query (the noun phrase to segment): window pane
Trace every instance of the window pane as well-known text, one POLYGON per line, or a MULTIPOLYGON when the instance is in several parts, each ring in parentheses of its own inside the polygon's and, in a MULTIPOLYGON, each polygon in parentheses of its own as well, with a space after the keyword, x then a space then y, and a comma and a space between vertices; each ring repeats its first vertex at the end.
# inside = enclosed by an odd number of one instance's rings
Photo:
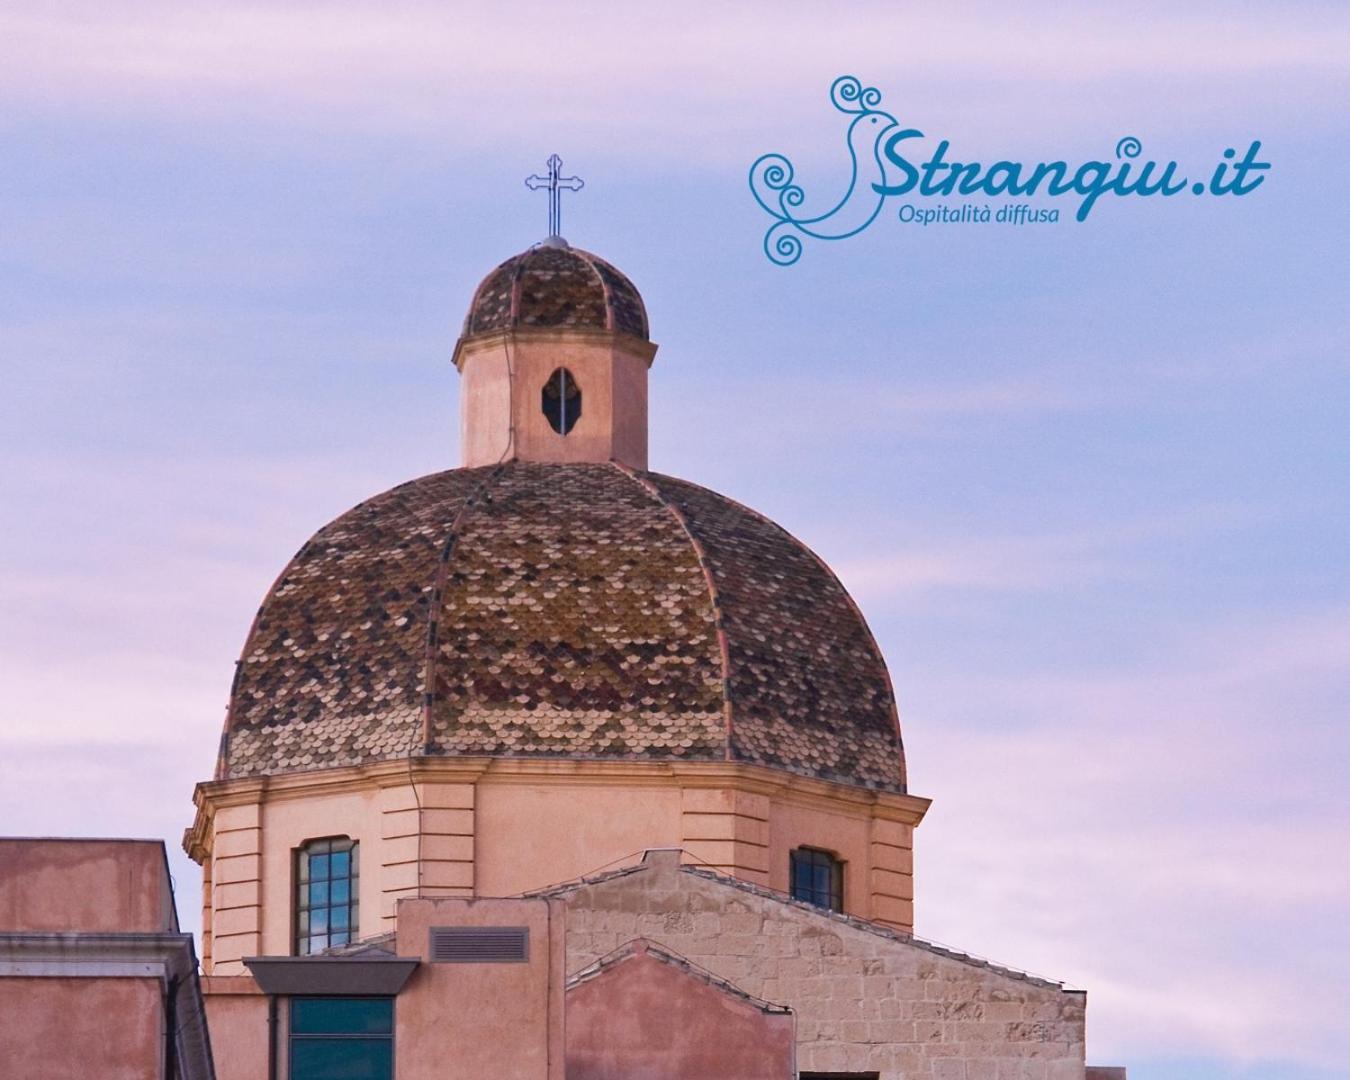
POLYGON ((293 1034, 387 1034, 393 1031, 393 999, 387 997, 347 998, 317 998, 295 997, 291 1004, 291 1029, 293 1034))
POLYGON ((291 1040, 291 1080, 391 1080, 393 1073, 393 1055, 392 1040, 388 1038, 373 1038, 341 1039, 323 1038, 313 1039, 301 1037, 291 1040))
POLYGON ((794 898, 832 910, 841 910, 842 864, 827 852, 805 849, 797 849, 791 852, 790 873, 791 893, 794 898))
POLYGON ((554 431, 564 435, 569 433, 582 413, 582 396, 580 388, 569 371, 563 367, 554 371, 542 388, 542 410, 554 431))
POLYGON ((344 943, 358 937, 358 918, 355 886, 359 845, 350 838, 341 838, 308 841, 298 852, 294 901, 295 911, 295 953, 312 954, 328 948, 331 934, 342 933, 344 943))

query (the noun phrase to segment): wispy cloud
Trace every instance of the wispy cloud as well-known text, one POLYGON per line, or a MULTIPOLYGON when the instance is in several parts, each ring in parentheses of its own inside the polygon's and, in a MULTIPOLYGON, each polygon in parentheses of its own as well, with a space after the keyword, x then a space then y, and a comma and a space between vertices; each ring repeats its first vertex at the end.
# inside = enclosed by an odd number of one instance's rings
POLYGON ((1350 981, 1337 957, 1350 943, 1341 914, 1350 904, 1350 867, 1338 856, 1350 825, 1350 802, 1331 760, 1350 758, 1347 733, 1328 731, 1308 701, 1335 702, 1350 692, 1350 609, 1330 608, 1291 618, 1206 622, 1172 634, 1165 661, 1017 677, 987 676, 960 659, 910 693, 906 727, 915 790, 939 796, 919 835, 920 929, 974 945, 995 940, 1030 965, 1091 988, 1094 1056, 1127 1059, 1146 1044, 1151 1054, 1203 1052, 1241 1061, 1282 1058, 1333 1068, 1350 1052, 1350 1037, 1336 1019, 1350 981), (1308 979, 1318 980, 1322 992, 1308 999, 1308 979), (972 728, 971 714, 984 714, 991 722, 972 728), (999 715, 1018 718, 1001 729, 999 715))
POLYGON ((156 3, 11 7, 0 14, 0 93, 11 105, 58 105, 114 115, 132 111, 175 119, 227 118, 274 130, 302 124, 324 130, 336 126, 440 137, 454 131, 464 147, 508 139, 531 142, 549 132, 607 136, 614 152, 656 156, 745 154, 748 136, 766 133, 757 106, 786 92, 802 95, 803 108, 818 101, 830 77, 846 67, 887 86, 896 101, 932 116, 970 111, 970 130, 997 133, 1020 121, 986 90, 992 84, 1017 82, 1021 95, 1043 101, 1061 134, 1119 95, 1087 89, 1128 86, 1134 116, 1144 107, 1171 119, 1206 107, 1183 89, 1200 79, 1226 78, 1232 95, 1259 104, 1258 86, 1278 77, 1285 100, 1326 96, 1328 80, 1343 81, 1350 23, 1338 9, 1319 6, 1315 20, 1290 18, 1287 9, 1247 9, 1239 20, 1221 6, 1186 14, 1170 7, 1143 21, 1136 12, 1039 18, 992 4, 922 11, 881 4, 857 5, 824 26, 814 5, 623 7, 531 4, 476 9, 427 4, 238 4, 205 8, 156 3), (747 59, 768 54, 773 62, 750 66, 747 59), (560 17, 572 32, 560 43, 560 17))
POLYGON ((842 561, 837 570, 850 589, 883 609, 889 598, 912 594, 952 591, 1016 592, 1092 584, 1118 583, 1147 576, 1154 567, 1144 549, 1163 541, 1228 529, 1252 519, 1251 510, 1215 505, 1152 519, 1121 522, 1102 526, 1021 535, 933 538, 920 547, 889 546, 885 553, 842 561))

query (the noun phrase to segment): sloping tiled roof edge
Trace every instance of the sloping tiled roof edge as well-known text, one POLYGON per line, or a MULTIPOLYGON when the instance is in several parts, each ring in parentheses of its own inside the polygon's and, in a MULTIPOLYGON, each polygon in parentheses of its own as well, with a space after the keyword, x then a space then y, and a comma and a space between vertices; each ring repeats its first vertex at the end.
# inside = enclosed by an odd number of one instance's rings
POLYGON ((643 954, 650 955, 721 991, 741 999, 766 1013, 791 1014, 792 1010, 787 1006, 773 1003, 750 994, 724 978, 716 975, 683 956, 646 938, 636 938, 620 946, 585 968, 568 977, 565 984, 567 990, 594 978, 626 959, 643 954))
POLYGON ((790 906, 811 915, 845 925, 857 930, 899 942, 912 945, 939 956, 1039 987, 1074 993, 1065 983, 1006 966, 858 917, 828 910, 793 898, 785 893, 749 882, 703 867, 681 864, 680 871, 711 880, 756 896, 790 906))
POLYGON ((648 864, 640 863, 634 865, 613 870, 598 872, 575 879, 519 894, 524 898, 537 898, 558 897, 585 887, 614 880, 649 868, 648 864))

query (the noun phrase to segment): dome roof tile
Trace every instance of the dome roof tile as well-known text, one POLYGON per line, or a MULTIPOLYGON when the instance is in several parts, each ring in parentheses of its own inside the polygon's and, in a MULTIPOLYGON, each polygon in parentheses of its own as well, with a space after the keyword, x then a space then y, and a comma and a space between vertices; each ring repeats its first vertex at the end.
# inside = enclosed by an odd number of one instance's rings
POLYGON ((903 757, 891 688, 882 658, 856 606, 825 564, 779 526, 733 501, 685 481, 608 464, 511 464, 438 473, 393 489, 338 517, 301 549, 263 602, 237 670, 218 774, 225 779, 420 755, 477 755, 742 761, 877 789, 904 790, 903 757))
POLYGON ((625 275, 600 257, 579 248, 537 245, 501 263, 486 276, 475 291, 462 331, 462 338, 516 328, 564 328, 620 331, 648 341, 649 333, 645 306, 635 286, 625 275))

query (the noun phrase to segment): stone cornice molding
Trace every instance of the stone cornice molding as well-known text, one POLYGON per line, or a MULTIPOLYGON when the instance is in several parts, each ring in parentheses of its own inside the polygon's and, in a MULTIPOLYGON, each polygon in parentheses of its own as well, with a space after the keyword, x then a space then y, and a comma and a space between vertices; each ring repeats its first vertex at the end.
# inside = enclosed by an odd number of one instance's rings
POLYGON ((543 780, 563 786, 590 787, 631 786, 661 788, 735 789, 792 804, 845 812, 915 826, 920 823, 932 801, 923 797, 852 786, 738 762, 704 761, 695 762, 592 759, 458 757, 401 759, 321 770, 201 782, 193 793, 197 811, 193 826, 184 833, 184 849, 199 864, 210 852, 210 820, 217 808, 421 784, 475 784, 486 777, 494 783, 537 784, 543 780))
POLYGON ((1 932, 0 937, 0 977, 29 976, 185 977, 197 970, 191 934, 170 933, 1 932))
POLYGON ((518 327, 476 334, 467 339, 462 338, 457 342, 452 361, 460 372, 468 358, 480 352, 499 352, 505 347, 525 343, 555 344, 563 342, 584 342, 602 347, 609 347, 637 358, 650 368, 658 348, 657 344, 622 331, 593 328, 559 327, 522 328, 518 327))

